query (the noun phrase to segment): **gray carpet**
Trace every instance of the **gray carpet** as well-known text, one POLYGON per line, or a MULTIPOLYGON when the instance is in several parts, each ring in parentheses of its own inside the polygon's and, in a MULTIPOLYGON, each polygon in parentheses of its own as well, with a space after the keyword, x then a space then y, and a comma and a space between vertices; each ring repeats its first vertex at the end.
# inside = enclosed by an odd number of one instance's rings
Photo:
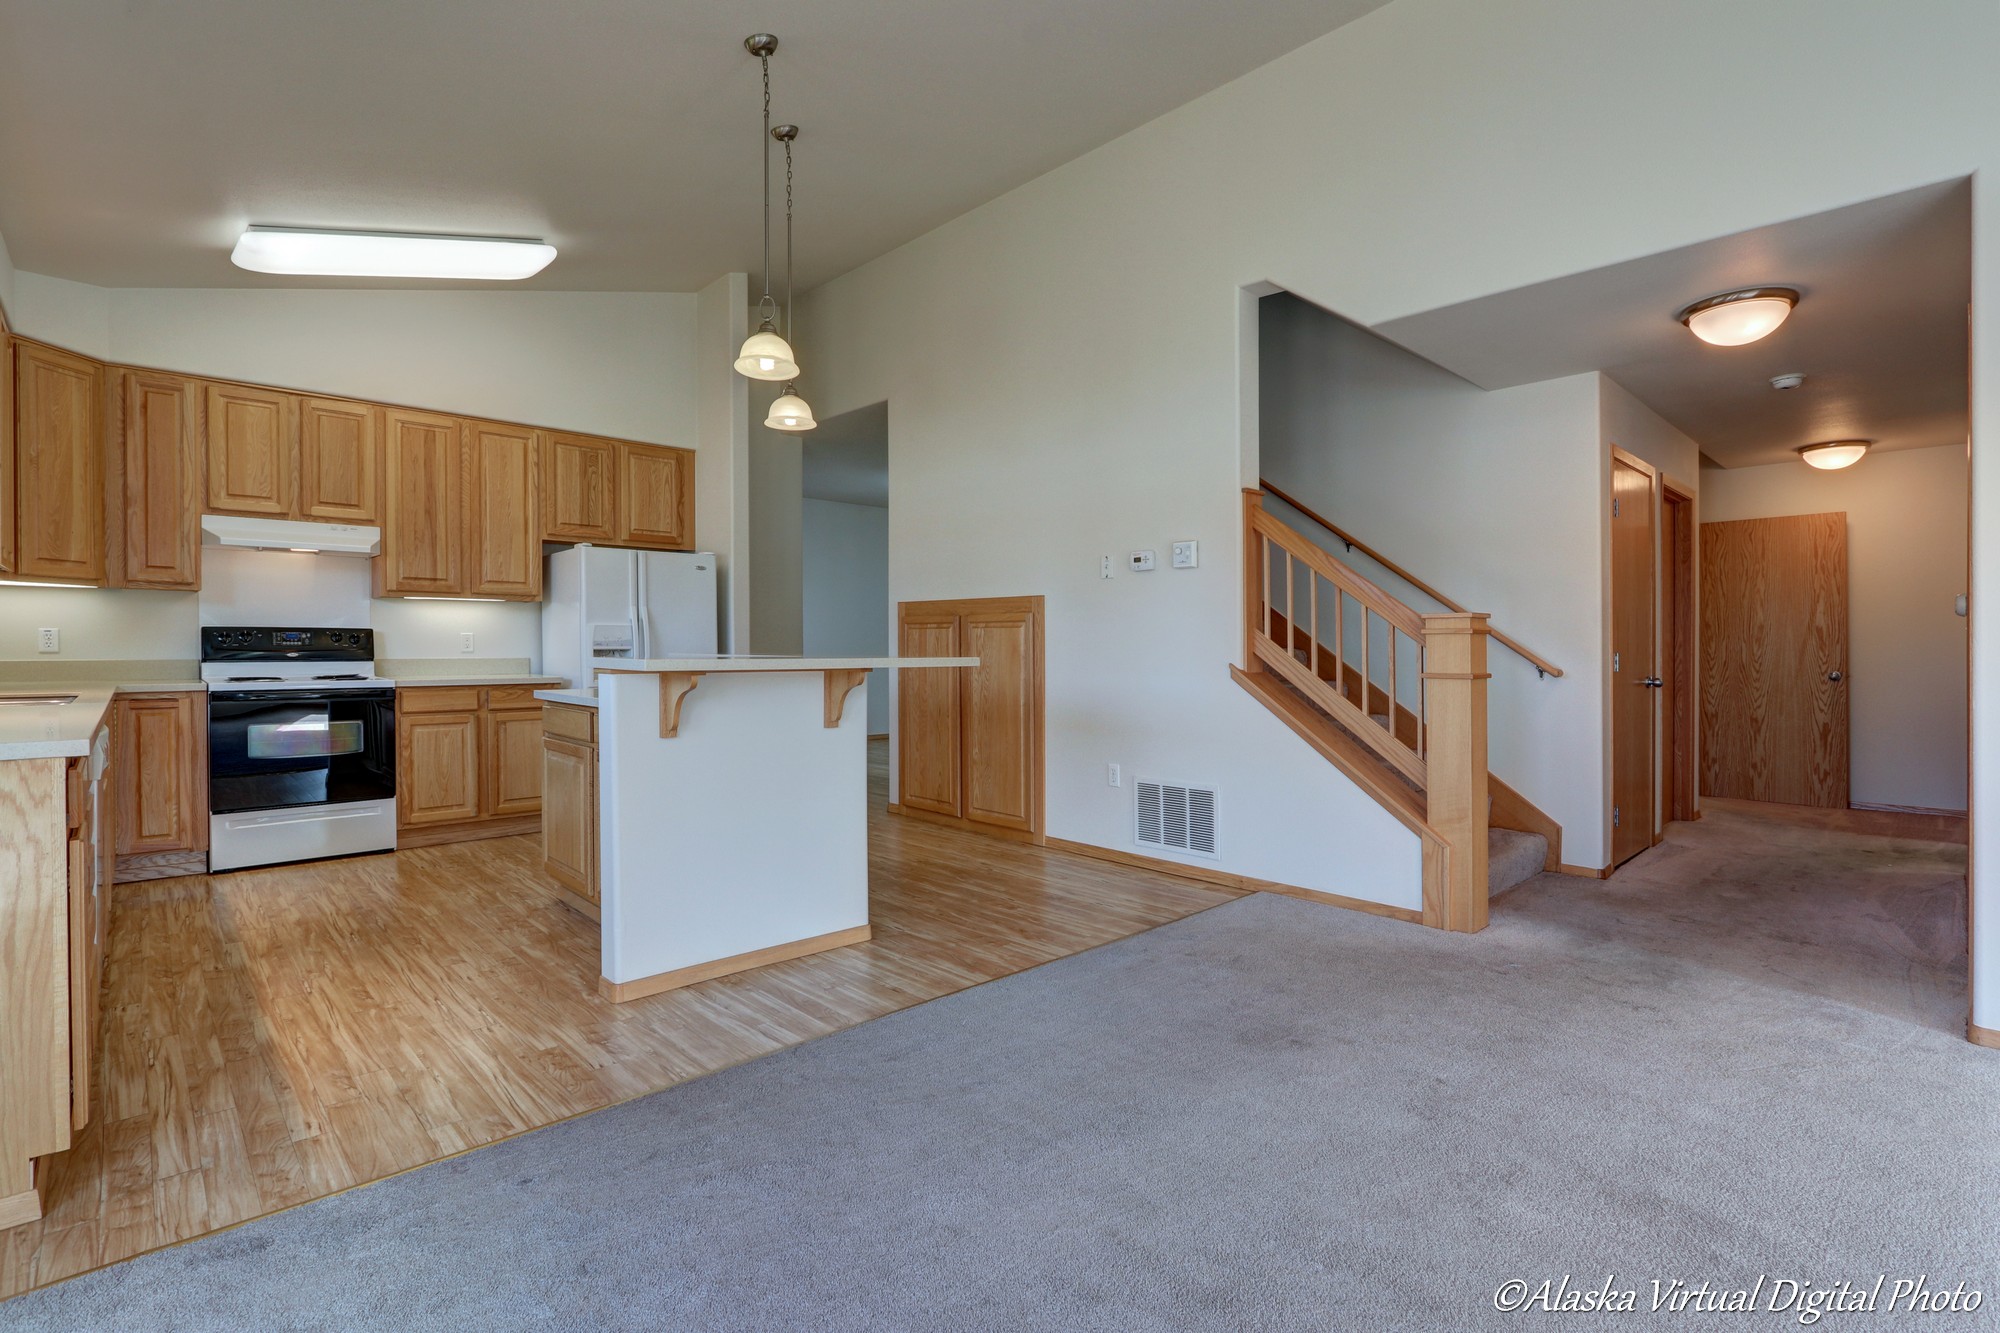
MULTIPOLYGON (((1775 970, 1710 960, 1713 927, 1664 928, 1683 908, 1635 875, 1631 891, 1544 875, 1507 896, 1486 933, 1468 938, 1264 894, 615 1108, 19 1298, 0 1309, 7 1330, 148 1329, 992 1329, 1422 1329, 1799 1327, 1792 1316, 1647 1315, 1651 1278, 1748 1284, 1761 1273, 1821 1283, 1919 1274, 1988 1291, 1982 1312, 1924 1320, 1925 1328, 1994 1328, 2000 1305, 2000 1060, 1912 1017, 1830 999, 1798 974, 1818 950, 1823 977, 1849 942, 1786 936, 1775 970), (1563 1276, 1640 1288, 1637 1316, 1502 1316, 1491 1305, 1500 1282, 1563 1276), (1575 918, 1625 910, 1622 932, 1575 918)), ((1876 1321, 1830 1315, 1822 1329, 1876 1321)))

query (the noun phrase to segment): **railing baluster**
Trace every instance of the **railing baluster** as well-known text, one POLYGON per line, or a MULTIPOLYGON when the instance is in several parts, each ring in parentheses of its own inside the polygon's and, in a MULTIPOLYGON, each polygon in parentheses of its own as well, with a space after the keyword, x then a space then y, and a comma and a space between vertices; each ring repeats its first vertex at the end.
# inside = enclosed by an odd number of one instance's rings
POLYGON ((1263 637, 1272 639, 1271 596, 1271 585, 1270 568, 1273 557, 1272 550, 1275 543, 1266 536, 1260 543, 1260 569, 1262 581, 1260 631, 1263 637))
POLYGON ((1336 691, 1344 693, 1345 657, 1344 620, 1343 614, 1346 595, 1337 583, 1334 586, 1335 610, 1335 673, 1334 684, 1336 691))
POLYGON ((1310 621, 1309 644, 1309 669, 1315 679, 1319 679, 1318 657, 1319 651, 1318 618, 1319 591, 1322 580, 1317 572, 1309 571, 1308 576, 1310 621))

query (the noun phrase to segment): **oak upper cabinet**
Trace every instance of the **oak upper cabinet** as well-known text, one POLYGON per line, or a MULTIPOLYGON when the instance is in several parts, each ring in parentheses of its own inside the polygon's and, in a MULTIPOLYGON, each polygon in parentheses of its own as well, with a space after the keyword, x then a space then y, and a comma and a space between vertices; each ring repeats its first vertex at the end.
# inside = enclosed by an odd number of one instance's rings
POLYGON ((467 594, 521 600, 540 600, 542 586, 541 529, 539 515, 535 433, 526 428, 472 421, 463 423, 468 504, 466 539, 467 594))
POLYGON ((685 450, 620 441, 618 445, 618 485, 619 541, 627 545, 692 550, 692 453, 685 450))
POLYGON ((15 342, 15 571, 20 577, 99 585, 106 581, 105 510, 102 429, 104 367, 94 360, 35 344, 15 342))
MULTIPOLYGON (((114 445, 122 472, 121 485, 113 488, 114 511, 108 522, 122 526, 122 543, 114 543, 113 580, 125 586, 157 589, 194 590, 200 588, 200 516, 203 500, 201 418, 202 384, 186 377, 151 371, 119 371, 118 398, 122 439, 114 445)), ((135 772, 132 766, 120 765, 123 773, 135 772)))
POLYGON ((541 436, 543 536, 551 541, 614 543, 620 540, 617 499, 619 465, 618 442, 580 435, 545 433, 541 436))
POLYGON ((208 847, 206 697, 193 691, 151 695, 119 695, 114 703, 113 723, 116 852, 121 856, 203 851, 208 847))
POLYGON ((235 384, 209 383, 206 387, 207 508, 209 512, 289 518, 296 512, 297 402, 295 394, 235 384))
POLYGON ((376 595, 464 595, 465 499, 463 489, 463 460, 458 419, 397 409, 384 412, 385 463, 384 506, 381 554, 374 561, 376 595))
POLYGON ((298 519, 376 526, 380 520, 380 440, 383 409, 373 404, 307 396, 299 401, 298 480, 298 519))

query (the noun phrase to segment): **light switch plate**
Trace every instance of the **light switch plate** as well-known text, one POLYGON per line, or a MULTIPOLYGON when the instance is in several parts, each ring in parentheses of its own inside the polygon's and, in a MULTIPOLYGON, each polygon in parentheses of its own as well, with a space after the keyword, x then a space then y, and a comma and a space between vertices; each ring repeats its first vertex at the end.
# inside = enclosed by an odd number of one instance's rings
POLYGON ((1175 541, 1171 548, 1171 565, 1175 568, 1196 568, 1198 561, 1198 548, 1196 540, 1175 541))
POLYGON ((1101 578, 1108 580, 1114 577, 1114 564, 1113 557, 1107 554, 1101 557, 1101 578))
POLYGON ((1156 553, 1153 549, 1130 552, 1129 561, 1130 568, 1135 571, 1146 571, 1153 570, 1156 566, 1156 553))
POLYGON ((1122 770, 1120 765, 1112 762, 1108 767, 1107 777, 1109 786, 1115 788, 1122 786, 1122 770))

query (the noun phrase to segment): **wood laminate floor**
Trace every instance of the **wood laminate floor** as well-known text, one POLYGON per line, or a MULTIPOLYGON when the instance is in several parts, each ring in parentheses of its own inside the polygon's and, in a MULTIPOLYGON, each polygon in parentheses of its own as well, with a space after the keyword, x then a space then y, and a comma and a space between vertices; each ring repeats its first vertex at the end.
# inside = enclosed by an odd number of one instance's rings
POLYGON ((556 903, 540 878, 538 838, 514 837, 335 862, 119 885, 114 893, 99 1056, 100 1100, 76 1147, 49 1160, 48 1214, 39 1222, 0 1232, 0 1298, 699 1076, 932 998, 1133 934, 1238 896, 1235 892, 885 815, 885 745, 871 743, 871 941, 618 1006, 597 994, 597 926, 556 903))

